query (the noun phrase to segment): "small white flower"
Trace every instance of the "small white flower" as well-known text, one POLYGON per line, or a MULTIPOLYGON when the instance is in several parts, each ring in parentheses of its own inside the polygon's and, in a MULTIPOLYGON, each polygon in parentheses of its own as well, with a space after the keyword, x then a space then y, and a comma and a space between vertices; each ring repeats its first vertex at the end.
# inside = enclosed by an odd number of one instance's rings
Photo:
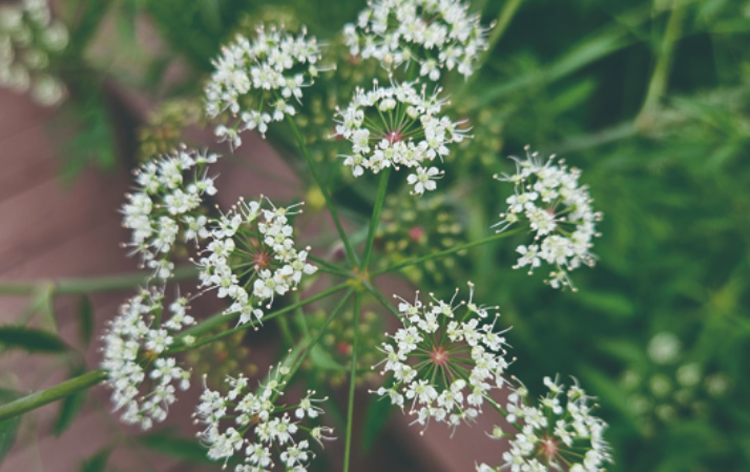
POLYGON ((380 349, 385 355, 382 373, 393 372, 394 381, 391 385, 381 387, 374 393, 390 399, 392 404, 404 408, 405 399, 410 402, 409 413, 416 416, 415 422, 426 427, 429 421, 443 422, 453 427, 461 423, 471 421, 479 414, 482 405, 492 389, 501 388, 504 384, 502 377, 508 365, 503 348, 505 340, 493 327, 499 315, 495 316, 494 321, 480 328, 476 318, 470 315, 488 316, 486 308, 476 306, 473 302, 473 285, 470 284, 471 294, 469 301, 455 305, 438 300, 423 305, 417 296, 413 304, 402 299, 399 308, 404 326, 391 336, 397 347, 385 342, 380 349), (453 320, 455 309, 466 307, 467 311, 460 321, 453 320))
POLYGON ((413 194, 421 195, 436 188, 436 179, 442 176, 442 171, 431 165, 437 156, 442 160, 449 152, 449 145, 460 142, 466 137, 466 131, 458 128, 462 123, 451 122, 446 116, 439 117, 440 110, 446 102, 439 98, 439 89, 430 95, 423 85, 419 91, 416 83, 395 84, 383 89, 375 82, 373 90, 367 91, 357 89, 351 102, 346 109, 336 111, 336 134, 352 143, 351 155, 344 155, 344 165, 351 168, 354 178, 363 175, 366 169, 376 174, 390 166, 398 170, 402 165, 415 171, 407 176, 408 183, 414 186, 413 194))
POLYGON ((481 27, 479 15, 468 15, 468 5, 456 0, 376 0, 361 12, 357 23, 344 25, 344 37, 352 55, 377 59, 385 69, 391 70, 403 65, 407 66, 413 61, 419 62, 419 74, 433 81, 439 80, 442 69, 457 70, 466 77, 473 73, 473 68, 479 56, 487 47, 487 29, 481 27))
POLYGON ((544 261, 555 268, 546 282, 554 288, 573 286, 567 273, 583 264, 594 266, 596 257, 590 252, 593 238, 600 235, 595 231, 595 223, 601 219, 601 213, 594 212, 591 206, 592 200, 586 186, 579 185, 580 170, 565 166, 563 160, 556 163, 554 154, 544 163, 537 153, 529 153, 527 148, 527 158, 523 160, 513 157, 516 162, 516 174, 495 176, 497 180, 514 183, 515 189, 514 194, 507 198, 508 207, 507 212, 500 214, 501 220, 493 226, 500 232, 523 220, 527 221, 534 235, 534 244, 517 246, 517 251, 521 256, 514 268, 529 267, 529 275, 544 261))
POLYGON ((207 115, 213 118, 226 111, 240 120, 230 127, 221 125, 216 128, 216 134, 222 141, 227 139, 234 148, 242 144, 238 133, 247 130, 257 130, 264 138, 270 121, 282 121, 285 116, 297 113, 291 102, 301 103, 302 88, 311 85, 318 71, 316 65, 320 58, 320 48, 315 37, 307 37, 305 28, 298 36, 285 32, 283 28, 271 28, 267 30, 261 27, 252 41, 239 35, 234 42, 222 48, 222 54, 212 62, 215 69, 205 89, 205 108, 207 115))

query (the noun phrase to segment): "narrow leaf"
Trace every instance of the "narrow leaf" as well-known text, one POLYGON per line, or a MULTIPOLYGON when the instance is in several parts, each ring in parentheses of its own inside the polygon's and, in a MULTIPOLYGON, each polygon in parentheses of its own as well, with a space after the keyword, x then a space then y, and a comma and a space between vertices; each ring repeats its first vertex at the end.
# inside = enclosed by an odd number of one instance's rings
POLYGON ((48 332, 32 328, 28 328, 21 326, 11 326, 7 325, 0 327, 0 344, 6 348, 17 348, 26 350, 30 352, 47 353, 55 353, 64 352, 68 347, 65 342, 58 337, 48 332))
MULTIPOLYGON (((59 436, 70 426, 81 411, 85 402, 87 390, 82 390, 71 395, 65 398, 62 403, 60 409, 59 414, 53 426, 53 431, 56 436, 59 436)), ((82 366, 71 371, 71 378, 77 377, 85 373, 85 369, 82 366)))
MULTIPOLYGON (((0 421, 0 465, 3 461, 8 452, 14 444, 21 418, 20 417, 16 417, 4 421, 0 421)), ((16 392, 8 390, 0 389, 0 404, 6 404, 21 396, 16 392)))
POLYGON ((93 456, 85 460, 81 465, 80 472, 104 472, 111 452, 109 449, 104 449, 93 456))

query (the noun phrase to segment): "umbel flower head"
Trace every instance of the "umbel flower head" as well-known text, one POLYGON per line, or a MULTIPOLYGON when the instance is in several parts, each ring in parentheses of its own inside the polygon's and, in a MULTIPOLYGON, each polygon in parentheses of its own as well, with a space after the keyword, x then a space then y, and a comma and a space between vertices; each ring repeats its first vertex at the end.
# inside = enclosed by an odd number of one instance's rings
POLYGON ((274 206, 269 199, 262 197, 257 201, 246 201, 242 199, 228 212, 211 225, 210 233, 211 241, 202 252, 197 264, 200 269, 199 277, 206 290, 216 290, 219 298, 229 297, 233 302, 225 313, 240 313, 239 323, 244 324, 255 320, 260 321, 264 314, 262 307, 270 308, 276 295, 283 295, 297 287, 303 275, 315 274, 317 268, 307 262, 309 247, 299 252, 294 246, 293 229, 288 223, 287 215, 295 214, 295 209, 299 204, 287 208, 274 206))
POLYGON ((393 343, 383 343, 381 351, 387 356, 380 364, 384 364, 382 374, 392 372, 392 379, 374 393, 389 397, 392 404, 408 408, 409 413, 416 416, 415 422, 426 427, 430 419, 446 423, 454 428, 462 422, 469 422, 479 414, 490 390, 503 387, 504 381, 503 375, 508 365, 505 356, 503 331, 497 333, 494 329, 499 313, 491 318, 487 308, 477 306, 473 301, 473 284, 469 283, 470 295, 468 302, 464 301, 454 304, 457 293, 448 303, 434 299, 425 306, 419 299, 418 293, 413 304, 403 300, 399 305, 403 326, 392 337, 393 343), (463 315, 458 316, 458 311, 464 311, 463 315))
POLYGON ((214 177, 208 176, 207 165, 216 162, 219 155, 184 149, 147 162, 134 171, 136 179, 136 192, 126 195, 127 202, 122 209, 124 227, 132 230, 132 237, 128 245, 134 247, 134 252, 140 254, 145 265, 154 270, 157 278, 166 279, 172 274, 174 264, 170 258, 172 251, 177 244, 193 241, 197 244, 209 236, 206 226, 209 221, 200 208, 204 195, 214 195, 217 191, 214 185, 214 177))
POLYGON ((300 35, 288 34, 283 27, 272 27, 267 30, 260 26, 255 39, 251 40, 240 35, 230 44, 222 48, 222 54, 213 62, 215 69, 205 89, 205 100, 206 114, 213 119, 226 110, 234 117, 240 117, 232 126, 219 125, 216 129, 217 136, 228 141, 235 147, 241 146, 240 131, 256 129, 264 137, 270 122, 283 120, 285 116, 295 114, 294 103, 301 100, 303 87, 311 85, 318 74, 317 64, 321 56, 319 45, 314 37, 307 37, 304 26, 300 35))
POLYGON ((389 87, 379 87, 376 80, 372 90, 357 89, 352 101, 346 109, 336 111, 336 134, 352 143, 351 154, 345 155, 344 165, 351 167, 354 177, 360 177, 366 169, 376 174, 389 166, 398 169, 401 165, 414 170, 407 178, 408 183, 414 186, 413 193, 419 195, 436 188, 435 179, 442 177, 442 171, 431 165, 437 157, 443 159, 449 152, 448 145, 460 142, 466 137, 466 131, 459 128, 463 123, 452 122, 448 117, 438 115, 446 101, 438 97, 440 88, 428 95, 425 84, 420 88, 417 83, 393 84, 389 87))
POLYGON ((190 372, 178 366, 175 359, 170 357, 160 357, 175 341, 174 336, 182 329, 195 323, 194 319, 187 314, 188 300, 184 297, 178 297, 169 307, 170 316, 160 324, 164 310, 164 295, 160 291, 143 289, 120 307, 119 314, 111 321, 103 338, 104 346, 101 367, 107 371, 109 385, 112 390, 111 398, 115 411, 123 409, 121 420, 129 424, 139 424, 144 430, 150 428, 154 421, 161 422, 167 417, 169 406, 176 401, 176 387, 182 390, 189 388, 190 372), (147 393, 142 393, 142 385, 145 381, 149 385, 147 393))
POLYGON ((590 252, 593 237, 599 236, 595 229, 595 223, 601 220, 601 213, 592 211, 592 201, 587 186, 579 184, 580 169, 565 167, 563 159, 555 162, 556 156, 552 155, 545 161, 535 152, 530 154, 526 146, 527 156, 524 160, 514 157, 517 171, 514 175, 493 176, 498 180, 513 183, 515 187, 514 195, 507 198, 508 211, 500 214, 501 220, 492 227, 499 226, 498 233, 522 221, 528 224, 534 235, 533 244, 517 246, 517 251, 521 256, 514 268, 529 267, 529 274, 544 261, 555 267, 547 282, 554 288, 572 285, 567 272, 584 264, 591 266, 595 265, 595 256, 590 252))
MULTIPOLYGON (((486 464, 477 465, 477 472, 498 472, 502 470, 513 472, 537 472, 558 471, 581 472, 603 472, 605 463, 611 462, 608 445, 603 438, 603 432, 606 427, 606 423, 591 413, 593 407, 588 403, 591 399, 576 383, 568 388, 545 376, 544 383, 550 391, 539 400, 539 406, 528 405, 528 391, 522 386, 509 396, 506 410, 508 414, 507 420, 518 428, 518 432, 510 437, 510 451, 503 453, 503 465, 493 468, 486 464)), ((490 437, 497 439, 506 436, 498 426, 490 437)))
POLYGON ((0 5, 0 86, 22 94, 30 89, 32 98, 39 104, 45 106, 52 106, 61 102, 65 96, 65 86, 54 72, 55 62, 61 51, 68 45, 68 31, 64 24, 52 18, 47 0, 25 0, 12 4, 0 5))
POLYGON ((330 428, 318 426, 310 427, 302 424, 303 419, 316 420, 324 411, 315 404, 327 400, 314 398, 315 392, 310 390, 298 404, 293 406, 284 405, 276 406, 276 399, 282 395, 286 383, 284 379, 289 373, 287 365, 279 365, 269 373, 269 377, 255 392, 249 391, 247 378, 241 375, 236 378, 227 377, 226 381, 230 388, 227 394, 211 390, 205 385, 195 416, 206 428, 198 435, 203 443, 209 447, 208 456, 211 460, 224 460, 225 464, 235 454, 244 452, 244 461, 235 468, 235 472, 271 471, 276 460, 282 461, 284 470, 304 472, 314 455, 309 449, 310 445, 308 439, 298 440, 299 435, 303 434, 321 443, 321 439, 330 439, 323 435, 332 432, 330 428), (228 426, 231 417, 233 426, 228 426))
POLYGON ((434 81, 439 80, 442 69, 457 70, 466 77, 472 74, 478 57, 487 47, 486 34, 488 30, 481 27, 479 15, 468 15, 468 5, 457 0, 380 0, 372 3, 360 13, 357 24, 347 24, 344 29, 344 37, 352 55, 377 59, 388 70, 415 63, 419 66, 419 75, 434 81))

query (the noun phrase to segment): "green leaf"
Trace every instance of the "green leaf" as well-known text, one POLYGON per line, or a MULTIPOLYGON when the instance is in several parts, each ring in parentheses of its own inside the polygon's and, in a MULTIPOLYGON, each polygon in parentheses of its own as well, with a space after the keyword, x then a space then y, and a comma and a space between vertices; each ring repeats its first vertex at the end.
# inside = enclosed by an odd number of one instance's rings
POLYGON ((17 348, 36 353, 58 353, 63 352, 68 349, 67 344, 58 337, 48 332, 32 328, 28 328, 21 326, 6 326, 0 327, 0 344, 6 348, 17 348))
POLYGON ((88 347, 92 338, 94 329, 94 311, 90 300, 87 295, 82 295, 79 302, 78 311, 80 321, 80 332, 81 338, 87 347, 88 347))
POLYGON ((207 458, 207 449, 196 440, 191 438, 178 435, 174 429, 165 429, 160 431, 139 437, 140 441, 147 447, 158 452, 183 460, 189 463, 216 464, 207 458))
MULTIPOLYGON (((82 390, 64 398, 60 408, 59 414, 53 426, 53 431, 56 436, 59 436, 70 426, 81 411, 84 405, 87 394, 87 390, 82 390)), ((70 374, 70 378, 75 378, 85 373, 85 368, 81 367, 72 370, 70 374)))
POLYGON ((390 416, 392 409, 388 398, 382 398, 372 397, 367 408, 363 430, 362 443, 362 449, 366 452, 370 451, 382 431, 385 427, 390 416))
MULTIPOLYGON (((0 421, 0 463, 1 465, 6 455, 13 445, 21 420, 20 416, 3 421, 0 421)), ((22 396, 16 392, 10 390, 0 389, 0 404, 4 404, 9 403, 22 396)))
POLYGON ((93 456, 83 461, 82 466, 81 464, 80 472, 104 472, 110 455, 112 450, 108 449, 104 449, 93 456))
POLYGON ((314 345, 310 352, 309 357, 314 366, 320 369, 339 371, 346 370, 346 367, 336 362, 330 354, 318 345, 314 345))

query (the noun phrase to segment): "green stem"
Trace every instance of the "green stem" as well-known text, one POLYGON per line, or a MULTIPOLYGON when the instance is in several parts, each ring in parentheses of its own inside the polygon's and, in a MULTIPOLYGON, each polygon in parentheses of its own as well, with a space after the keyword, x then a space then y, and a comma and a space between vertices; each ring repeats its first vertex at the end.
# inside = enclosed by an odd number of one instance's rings
POLYGON ((349 391, 345 443, 345 450, 343 472, 348 472, 350 463, 352 435, 354 406, 354 397, 356 382, 358 343, 359 345, 359 326, 361 315, 361 292, 357 292, 355 296, 354 317, 354 336, 352 352, 349 391))
POLYGON ((106 379, 107 375, 106 371, 100 370, 92 371, 49 388, 26 396, 4 405, 0 406, 0 422, 9 419, 71 395, 77 392, 93 387, 106 379))
POLYGON ((386 308, 394 314, 397 318, 401 319, 402 317, 400 313, 385 297, 368 282, 363 282, 363 286, 386 308))
POLYGON ((668 78, 676 43, 679 39, 682 33, 682 21, 684 10, 681 0, 675 0, 673 4, 668 22, 659 48, 657 62, 650 80, 646 97, 640 112, 635 122, 645 125, 644 121, 658 106, 659 102, 666 90, 668 78))
POLYGON ((337 211, 328 192, 327 188, 323 184, 322 179, 312 158, 301 134, 294 120, 291 115, 287 115, 286 119, 303 154, 307 162, 314 179, 324 197, 328 210, 331 215, 338 232, 343 243, 350 263, 354 266, 358 265, 356 255, 341 224, 337 211))
MULTIPOLYGON (((144 275, 143 271, 135 273, 109 276, 104 276, 50 280, 44 280, 21 283, 0 283, 0 295, 31 295, 38 291, 40 287, 50 285, 53 295, 70 295, 112 291, 129 289, 145 283, 153 278, 149 275, 144 275)), ((176 268, 170 281, 180 281, 195 278, 199 272, 193 265, 176 268)))
POLYGON ((308 254, 307 258, 320 266, 319 269, 323 271, 331 274, 344 276, 349 277, 356 277, 352 273, 347 270, 337 266, 325 260, 312 255, 308 254))
POLYGON ((398 270, 407 267, 425 262, 431 260, 440 258, 457 252, 479 246, 515 235, 525 228, 517 228, 512 230, 502 232, 486 238, 461 245, 455 246, 452 248, 400 263, 384 269, 375 272, 371 274, 373 277, 398 270))
MULTIPOLYGON (((172 355, 194 349, 211 343, 253 326, 250 322, 245 324, 197 341, 190 345, 179 345, 166 351, 164 355, 172 355)), ((352 286, 348 283, 344 283, 335 286, 329 289, 311 297, 280 309, 263 317, 264 321, 272 319, 306 305, 324 298, 346 288, 352 286)), ((207 332, 227 321, 231 315, 225 315, 221 313, 211 317, 204 321, 180 334, 176 339, 174 343, 181 343, 186 335, 197 336, 207 332)))
POLYGON ((382 172, 374 206, 371 221, 369 226, 366 244, 361 266, 361 270, 366 270, 368 266, 371 257, 378 225, 379 225, 380 217, 385 200, 391 168, 387 167, 382 172))

